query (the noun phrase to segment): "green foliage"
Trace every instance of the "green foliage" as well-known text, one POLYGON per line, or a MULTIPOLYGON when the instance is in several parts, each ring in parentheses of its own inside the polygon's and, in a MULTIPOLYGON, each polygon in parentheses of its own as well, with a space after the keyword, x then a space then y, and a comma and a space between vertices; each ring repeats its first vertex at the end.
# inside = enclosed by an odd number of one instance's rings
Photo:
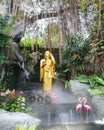
POLYGON ((25 112, 30 115, 34 117, 36 117, 37 114, 33 112, 32 111, 32 107, 28 106, 27 108, 26 106, 25 112))
MULTIPOLYGON (((88 52, 89 47, 88 49, 88 43, 86 39, 85 41, 82 37, 78 36, 74 35, 76 36, 70 35, 69 34, 66 38, 66 47, 64 48, 63 55, 64 58, 67 59, 66 62, 69 62, 70 61, 72 67, 72 63, 74 65, 78 65, 82 63, 84 59, 84 57, 88 52)), ((65 60, 63 61, 65 62, 65 60)))
POLYGON ((87 0, 81 0, 80 5, 80 11, 84 13, 86 17, 87 11, 87 7, 88 9, 87 2, 88 4, 87 0))
POLYGON ((69 80, 71 76, 71 70, 68 66, 67 68, 67 64, 63 63, 65 64, 60 64, 56 67, 60 70, 61 73, 59 73, 59 77, 62 79, 67 80, 69 80))
POLYGON ((1 48, 0 55, 0 64, 4 64, 7 63, 5 64, 9 63, 6 55, 5 47, 8 46, 9 47, 12 40, 13 40, 12 36, 10 36, 12 31, 12 27, 14 23, 13 19, 11 19, 13 18, 7 15, 4 16, 0 15, 0 50, 1 48))
POLYGON ((23 125, 18 125, 15 130, 35 130, 36 129, 36 125, 34 124, 30 125, 29 127, 25 124, 23 125))
POLYGON ((21 51, 24 61, 24 62, 28 62, 29 61, 27 60, 32 58, 32 54, 30 50, 25 50, 27 49, 21 51))
POLYGON ((83 64, 84 65, 85 60, 84 58, 88 52, 89 50, 89 45, 87 41, 87 38, 85 41, 82 37, 75 35, 67 35, 66 38, 66 46, 64 48, 62 56, 63 56, 63 64, 64 65, 60 66, 64 68, 63 72, 67 74, 67 73, 71 73, 73 68, 75 68, 77 70, 79 67, 80 66, 83 64))
POLYGON ((1 84, 0 86, 0 90, 2 90, 3 86, 1 84))
MULTIPOLYGON (((91 40, 91 43, 90 43, 90 53, 93 58, 96 59, 96 56, 101 56, 104 55, 104 36, 103 35, 104 35, 104 32, 102 31, 100 32, 99 38, 97 38, 95 36, 97 32, 97 28, 99 27, 97 25, 94 25, 93 23, 92 28, 91 28, 91 32, 90 32, 89 40, 91 40), (102 34, 103 33, 103 34, 102 34), (92 39, 92 40, 91 39, 92 39)), ((97 23, 96 23, 97 24, 97 23)))
POLYGON ((66 80, 65 83, 65 89, 68 90, 69 90, 71 85, 70 86, 70 81, 66 80))
POLYGON ((92 25, 91 28, 90 33, 90 37, 93 37, 95 35, 97 31, 98 25, 96 20, 94 20, 92 25))
POLYGON ((87 75, 82 74, 80 75, 79 75, 75 78, 80 82, 85 83, 89 83, 91 86, 91 88, 95 88, 100 86, 104 86, 104 81, 100 76, 96 75, 97 74, 87 76, 87 75))
POLYGON ((32 107, 28 106, 25 111, 27 113, 31 111, 32 109, 32 107))
POLYGON ((99 58, 99 59, 104 56, 104 10, 103 5, 104 7, 104 2, 102 1, 93 1, 93 4, 94 14, 97 16, 94 20, 90 30, 89 41, 90 45, 90 49, 89 53, 91 54, 89 54, 91 58, 90 60, 92 63, 94 68, 96 68, 96 63, 97 61, 97 65, 99 69, 99 72, 98 73, 102 74, 104 70, 103 67, 103 60, 104 62, 103 58, 101 62, 101 60, 98 61, 98 56, 99 58))
POLYGON ((12 33, 12 27, 14 23, 14 22, 13 18, 8 15, 2 16, 0 13, 0 44, 1 42, 0 47, 2 47, 9 46, 12 39, 13 39, 11 35, 12 33))
POLYGON ((92 88, 88 89, 88 93, 89 92, 94 95, 104 95, 104 91, 97 89, 90 89, 92 88))
MULTIPOLYGON (((12 31, 13 25, 15 21, 14 21, 13 17, 12 17, 8 15, 1 15, 0 13, 0 73, 1 71, 2 73, 2 69, 5 65, 6 69, 8 64, 9 65, 11 62, 9 58, 9 53, 8 55, 9 51, 7 51, 11 49, 11 43, 13 42, 12 31)), ((9 70, 9 69, 6 70, 6 76, 5 80, 2 84, 3 86, 7 86, 7 83, 9 86, 8 80, 9 82, 10 77, 9 73, 7 70, 9 70)), ((1 76, 1 73, 0 74, 1 76)))
POLYGON ((13 28, 11 28, 15 22, 13 18, 14 17, 12 17, 8 15, 1 15, 0 13, 0 33, 3 34, 7 35, 10 34, 12 30, 11 29, 13 28))
POLYGON ((95 88, 99 86, 104 86, 104 80, 98 76, 94 74, 94 75, 90 77, 90 81, 91 87, 95 88))
POLYGON ((29 37, 23 40, 19 43, 21 45, 19 46, 27 47, 31 47, 33 45, 38 44, 40 48, 41 47, 44 45, 42 45, 43 41, 43 38, 41 37, 36 38, 38 39, 32 39, 29 37))
POLYGON ((25 109, 25 97, 21 95, 18 96, 20 97, 18 97, 16 102, 17 104, 16 112, 17 111, 24 111, 25 109))
POLYGON ((94 75, 87 76, 83 74, 76 77, 76 78, 79 82, 84 83, 90 84, 90 88, 88 89, 88 93, 89 92, 94 95, 98 94, 101 95, 103 94, 104 96, 104 87, 103 89, 104 85, 104 80, 99 76, 94 74, 94 75))
POLYGON ((8 58, 6 57, 6 53, 2 51, 0 51, 0 65, 7 64, 11 63, 10 62, 8 58))
MULTIPOLYGON (((89 49, 89 54, 90 60, 93 65, 94 68, 96 68, 96 61, 99 55, 100 57, 104 55, 104 7, 103 9, 104 5, 104 1, 93 0, 93 1, 84 0, 80 0, 80 5, 79 3, 80 10, 84 15, 85 17, 89 15, 89 11, 90 7, 92 8, 92 12, 95 16, 92 22, 93 22, 90 29, 89 41, 90 51, 89 49)), ((99 60, 98 66, 99 70, 98 71, 100 72, 97 72, 102 74, 104 70, 102 66, 103 66, 103 63, 100 61, 99 60)))
POLYGON ((88 76, 87 76, 83 74, 81 75, 80 75, 77 77, 76 78, 79 82, 84 83, 89 83, 89 79, 88 76))
POLYGON ((45 32, 43 36, 44 38, 44 47, 48 47, 51 46, 53 48, 57 48, 61 45, 63 44, 63 37, 62 26, 60 24, 54 23, 50 23, 45 30, 45 32), (52 45, 49 45, 50 44, 52 45))
MULTIPOLYGON (((20 112, 25 110, 25 97, 21 95, 15 96, 14 99, 11 99, 10 95, 5 96, 3 99, 5 100, 1 100, 0 105, 0 109, 1 109, 13 112, 20 112)), ((2 98, 1 96, 0 98, 2 98)))
MULTIPOLYGON (((5 77, 1 83, 2 85, 2 91, 4 91, 9 88, 10 88, 12 79, 13 70, 13 66, 10 64, 13 63, 8 60, 5 60, 4 63, 6 64, 5 67, 5 76, 4 74, 5 77)), ((0 77, 2 74, 2 72, 0 72, 0 77)), ((1 65, 2 65, 2 64, 1 63, 1 65)))

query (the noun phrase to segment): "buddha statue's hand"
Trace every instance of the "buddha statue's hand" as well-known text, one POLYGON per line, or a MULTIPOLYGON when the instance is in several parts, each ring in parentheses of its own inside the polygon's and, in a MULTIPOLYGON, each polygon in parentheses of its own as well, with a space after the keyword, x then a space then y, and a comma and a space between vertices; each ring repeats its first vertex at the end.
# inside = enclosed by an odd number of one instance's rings
POLYGON ((57 74, 57 72, 54 72, 54 76, 58 75, 57 74))
POLYGON ((55 77, 57 73, 55 72, 53 72, 52 77, 54 78, 55 77))

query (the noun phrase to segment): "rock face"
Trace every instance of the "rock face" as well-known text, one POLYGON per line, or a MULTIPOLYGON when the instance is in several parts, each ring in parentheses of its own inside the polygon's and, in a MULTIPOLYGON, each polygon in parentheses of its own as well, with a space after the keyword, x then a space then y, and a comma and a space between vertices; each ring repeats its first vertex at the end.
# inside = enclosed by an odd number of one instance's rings
POLYGON ((9 112, 2 110, 0 110, 0 130, 15 130, 16 126, 21 125, 27 124, 25 125, 28 127, 31 125, 35 124, 37 127, 41 122, 42 121, 29 115, 25 113, 19 112, 9 112))
POLYGON ((83 96, 88 97, 88 91, 87 91, 90 86, 87 84, 81 83, 77 80, 71 80, 70 82, 71 86, 71 90, 73 94, 79 97, 79 96, 83 96))
POLYGON ((99 119, 100 118, 104 118, 104 96, 98 95, 94 95, 92 98, 92 103, 93 103, 95 108, 96 108, 98 115, 97 113, 99 119), (100 117, 99 118, 99 116, 100 116, 100 117))
POLYGON ((88 103, 94 108, 93 110, 97 111, 95 112, 97 116, 95 116, 99 119, 100 119, 104 118, 104 95, 92 95, 92 94, 88 92, 88 90, 90 86, 90 85, 82 83, 81 83, 77 80, 71 80, 70 83, 71 84, 71 88, 70 88, 72 93, 73 93, 74 96, 78 97, 83 96, 87 98, 88 99, 88 103))

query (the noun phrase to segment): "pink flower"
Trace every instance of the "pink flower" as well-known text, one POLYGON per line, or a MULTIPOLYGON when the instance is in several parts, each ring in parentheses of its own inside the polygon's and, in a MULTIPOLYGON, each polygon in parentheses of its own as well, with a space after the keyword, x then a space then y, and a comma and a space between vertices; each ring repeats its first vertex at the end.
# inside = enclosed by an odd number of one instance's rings
POLYGON ((22 91, 20 91, 20 95, 24 95, 24 92, 22 91))
POLYGON ((52 92, 51 91, 50 96, 52 99, 56 99, 57 97, 58 96, 54 93, 56 92, 52 92))
POLYGON ((6 96, 6 93, 4 92, 0 92, 0 96, 6 96))

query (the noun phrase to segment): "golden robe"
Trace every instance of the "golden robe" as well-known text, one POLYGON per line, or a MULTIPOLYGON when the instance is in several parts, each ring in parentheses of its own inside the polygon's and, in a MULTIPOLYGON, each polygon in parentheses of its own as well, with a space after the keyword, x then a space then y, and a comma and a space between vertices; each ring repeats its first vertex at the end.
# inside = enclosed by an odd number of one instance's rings
MULTIPOLYGON (((47 57, 43 59, 40 61, 40 81, 43 80, 43 91, 51 91, 52 89, 52 79, 55 75, 55 61, 53 57, 51 58, 52 55, 47 57)), ((50 51, 49 54, 50 55, 50 51)))

